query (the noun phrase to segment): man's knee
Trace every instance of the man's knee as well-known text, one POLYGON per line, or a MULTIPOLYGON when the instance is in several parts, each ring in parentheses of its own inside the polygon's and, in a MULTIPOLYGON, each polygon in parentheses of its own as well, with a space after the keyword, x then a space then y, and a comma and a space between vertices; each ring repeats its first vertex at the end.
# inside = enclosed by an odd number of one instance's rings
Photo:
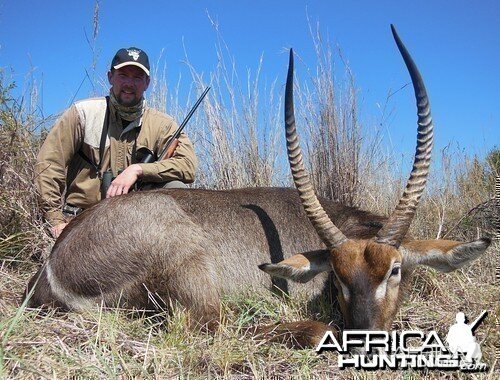
POLYGON ((146 189, 161 189, 166 188, 164 189, 183 188, 187 188, 186 184, 178 180, 172 180, 172 181, 157 183, 148 183, 146 189))
POLYGON ((173 180, 173 181, 154 183, 147 183, 140 189, 144 190, 163 189, 180 189, 187 188, 186 184, 178 180, 173 180))
POLYGON ((187 188, 187 185, 184 183, 178 180, 175 180, 167 182, 161 184, 164 185, 160 187, 169 189, 174 188, 187 188))

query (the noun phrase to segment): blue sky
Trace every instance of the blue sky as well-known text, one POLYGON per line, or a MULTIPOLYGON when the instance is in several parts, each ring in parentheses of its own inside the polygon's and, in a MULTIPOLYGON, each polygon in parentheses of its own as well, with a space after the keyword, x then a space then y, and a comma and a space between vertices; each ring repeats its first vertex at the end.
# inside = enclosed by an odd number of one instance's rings
MULTIPOLYGON (((186 92, 190 82, 184 60, 184 45, 196 70, 208 73, 216 66, 216 34, 208 16, 217 21, 222 34, 244 76, 247 69, 255 70, 261 55, 265 58, 261 76, 269 83, 277 78, 280 85, 284 83, 287 61, 286 48, 293 47, 307 65, 314 67, 315 59, 307 17, 314 23, 318 22, 323 36, 341 48, 355 76, 363 122, 375 125, 381 120, 380 104, 386 103, 387 94, 404 86, 410 80, 390 34, 389 23, 394 23, 421 70, 430 95, 436 131, 436 146, 439 150, 451 143, 474 154, 483 155, 494 146, 500 146, 500 2, 492 0, 355 1, 261 1, 185 0, 181 2, 143 1, 101 1, 100 5, 100 27, 97 45, 99 51, 96 74, 103 79, 114 52, 120 47, 137 46, 147 51, 152 62, 157 62, 163 49, 169 82, 175 84, 181 74, 186 92)), ((22 93, 31 74, 41 88, 41 105, 45 115, 55 114, 67 107, 92 63, 92 55, 85 36, 92 33, 93 1, 0 1, 0 67, 5 67, 18 86, 17 95, 22 93)), ((389 107, 393 112, 384 124, 385 142, 397 152, 413 154, 415 140, 415 107, 411 88, 407 87, 391 96, 389 107)), ((75 98, 84 98, 91 93, 86 82, 75 98)), ((296 64, 298 75, 306 76, 304 64, 296 64)))

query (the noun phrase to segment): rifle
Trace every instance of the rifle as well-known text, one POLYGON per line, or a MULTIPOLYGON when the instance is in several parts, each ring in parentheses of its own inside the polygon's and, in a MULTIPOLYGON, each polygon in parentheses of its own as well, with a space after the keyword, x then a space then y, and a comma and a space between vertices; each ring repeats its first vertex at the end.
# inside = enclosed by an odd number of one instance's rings
POLYGON ((180 125, 168 141, 164 148, 157 157, 154 153, 147 148, 144 147, 137 150, 136 155, 136 159, 137 163, 150 163, 167 159, 173 156, 174 152, 177 147, 179 142, 178 138, 186 125, 206 95, 211 88, 212 87, 207 87, 196 102, 180 125))
MULTIPOLYGON (((188 114, 174 133, 158 156, 156 156, 154 152, 145 147, 138 149, 135 155, 135 159, 136 163, 150 163, 167 159, 172 157, 179 143, 178 139, 182 131, 208 92, 212 87, 207 87, 191 109, 188 114)), ((102 198, 104 199, 110 185, 114 178, 110 170, 103 173, 101 183, 101 190, 102 198)), ((135 190, 144 190, 150 188, 151 185, 138 180, 135 185, 135 190)))
POLYGON ((479 325, 486 316, 488 313, 488 311, 484 310, 475 320, 475 321, 470 324, 469 323, 469 328, 470 326, 472 332, 474 332, 479 325))

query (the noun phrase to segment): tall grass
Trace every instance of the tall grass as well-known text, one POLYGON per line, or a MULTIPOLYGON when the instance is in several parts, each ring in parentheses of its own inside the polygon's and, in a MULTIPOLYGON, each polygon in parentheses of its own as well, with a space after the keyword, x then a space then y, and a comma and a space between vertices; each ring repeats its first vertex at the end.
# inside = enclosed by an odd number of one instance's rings
MULTIPOLYGON (((259 342, 253 339, 252 326, 324 316, 312 314, 305 299, 278 298, 265 291, 260 294, 246 292, 223 300, 220 329, 213 335, 187 330, 186 313, 178 308, 167 320, 130 317, 126 310, 95 310, 84 314, 25 311, 18 301, 28 279, 36 270, 37 264, 33 259, 50 244, 38 207, 33 170, 36 154, 46 133, 38 128, 47 122, 37 104, 35 87, 24 97, 13 99, 13 88, 4 72, 0 70, 0 378, 203 378, 207 377, 260 378, 292 377, 313 378, 437 378, 466 378, 459 373, 409 371, 405 374, 386 371, 375 373, 337 370, 335 355, 318 356, 312 350, 290 350, 284 345, 259 342)), ((237 65, 222 37, 218 34, 216 69, 208 75, 200 75, 186 53, 186 63, 190 69, 191 93, 185 106, 180 99, 178 87, 166 88, 166 69, 156 64, 149 102, 181 119, 200 92, 209 84, 213 89, 190 124, 188 133, 195 142, 201 166, 195 186, 222 189, 249 186, 268 186, 288 183, 283 140, 281 79, 266 86, 260 81, 265 58, 257 57, 255 70, 243 79, 239 79, 237 65)), ((397 157, 386 153, 377 136, 371 136, 359 121, 354 76, 343 62, 340 52, 332 50, 317 31, 312 31, 313 43, 317 53, 317 62, 306 78, 296 77, 297 115, 314 184, 320 194, 342 202, 384 214, 390 213, 402 190, 407 174, 397 176, 397 157), (336 62, 340 62, 345 75, 336 75, 336 62)), ((430 270, 420 269, 409 284, 408 295, 395 321, 395 328, 436 329, 443 337, 459 309, 471 317, 488 308, 491 312, 478 334, 483 352, 483 360, 490 365, 489 373, 474 375, 478 378, 493 378, 498 375, 495 353, 500 339, 498 328, 498 283, 495 278, 500 247, 496 242, 486 256, 466 269, 445 276, 430 270)), ((493 202, 495 176, 499 175, 498 151, 492 151, 486 160, 469 156, 465 151, 450 147, 433 156, 441 155, 431 177, 412 227, 412 235, 424 238, 439 237, 469 239, 495 232, 492 222, 499 213, 493 202)))
POLYGON ((342 58, 340 50, 335 54, 329 43, 324 41, 319 29, 310 28, 317 59, 316 67, 308 70, 308 80, 299 82, 297 94, 299 113, 301 119, 307 128, 306 138, 311 178, 318 194, 351 206, 360 205, 360 195, 363 191, 360 179, 361 157, 364 153, 362 143, 363 127, 358 120, 357 93, 354 76, 349 67, 342 58), (344 71, 343 76, 340 67, 344 71))
POLYGON ((203 104, 203 125, 195 129, 193 134, 197 143, 201 164, 199 184, 204 187, 223 189, 251 186, 270 186, 277 182, 282 176, 281 168, 277 165, 279 154, 278 137, 281 137, 280 126, 281 97, 277 94, 276 81, 272 82, 264 95, 259 92, 263 86, 260 78, 264 57, 259 58, 254 74, 249 69, 246 78, 240 78, 234 58, 219 31, 217 24, 213 23, 217 37, 216 51, 217 63, 215 70, 206 79, 197 71, 187 55, 185 61, 189 68, 194 86, 199 92, 209 84, 212 88, 203 104))
POLYGON ((6 78, 4 70, 0 68, 0 259, 8 259, 13 261, 25 259, 37 253, 45 244, 46 239, 44 234, 42 217, 38 205, 37 193, 34 184, 34 167, 36 155, 43 137, 36 132, 46 120, 37 107, 36 91, 32 88, 27 97, 23 96, 15 100, 11 95, 14 85, 6 78))

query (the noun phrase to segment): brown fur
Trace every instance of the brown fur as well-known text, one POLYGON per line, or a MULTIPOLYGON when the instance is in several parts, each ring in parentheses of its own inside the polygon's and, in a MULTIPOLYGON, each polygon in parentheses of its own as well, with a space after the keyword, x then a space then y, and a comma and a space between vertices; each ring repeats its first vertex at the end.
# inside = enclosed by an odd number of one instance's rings
MULTIPOLYGON (((268 275, 258 270, 258 265, 267 261, 278 262, 296 253, 326 249, 305 215, 296 191, 284 188, 260 188, 228 191, 190 190, 162 190, 136 193, 105 200, 76 217, 66 228, 56 242, 47 263, 56 279, 71 296, 69 301, 77 299, 73 304, 49 287, 45 266, 41 269, 42 281, 35 283, 34 276, 26 291, 34 290, 28 305, 32 307, 57 303, 69 309, 89 306, 78 304, 83 299, 95 303, 103 301, 106 305, 150 309, 158 306, 151 299, 162 300, 166 306, 175 301, 188 308, 203 321, 217 319, 219 314, 219 296, 223 293, 237 292, 247 288, 272 288, 273 282, 268 275)), ((374 235, 384 218, 322 199, 325 209, 338 225, 353 226, 346 230, 347 235, 374 235)), ((314 297, 323 292, 327 275, 321 277, 302 287, 314 297)), ((292 293, 298 290, 295 284, 285 282, 277 285, 292 293)))
MULTIPOLYGON (((388 289, 388 296, 376 303, 372 299, 373 291, 387 273, 394 260, 401 262, 402 256, 395 248, 368 240, 376 235, 385 218, 322 199, 321 203, 332 220, 350 240, 330 254, 306 217, 296 191, 284 188, 254 188, 228 191, 190 190, 183 189, 140 192, 105 200, 75 218, 59 237, 45 266, 30 280, 25 295, 33 292, 27 304, 32 308, 44 305, 70 309, 81 309, 103 302, 108 306, 155 310, 167 308, 172 303, 178 303, 187 308, 195 321, 214 327, 219 317, 220 295, 237 292, 250 288, 270 288, 276 286, 293 295, 296 291, 304 291, 313 299, 327 289, 327 273, 314 272, 306 284, 279 281, 258 270, 259 265, 269 261, 278 267, 284 263, 300 267, 312 262, 330 260, 330 264, 321 266, 321 271, 328 271, 331 265, 339 279, 350 288, 352 296, 348 303, 338 291, 341 309, 348 327, 365 328, 371 326, 388 329, 397 310, 398 286, 388 289), (291 258, 298 251, 302 255, 291 258)), ((284 331, 295 331, 299 345, 313 345, 325 327, 315 322, 301 322, 264 331, 266 338, 283 335, 284 331)), ((490 242, 470 243, 465 252, 484 250, 490 242)), ((447 247, 463 255, 456 243, 437 243, 443 250, 447 247)), ((412 249, 418 249, 423 244, 411 243, 412 249)))
POLYGON ((321 252, 315 252, 304 255, 300 254, 276 264, 266 264, 259 266, 269 274, 304 282, 314 277, 321 271, 309 269, 315 263, 314 268, 328 268, 327 263, 321 263, 321 260, 328 261, 335 275, 334 280, 339 291, 337 296, 347 329, 389 330, 399 307, 400 295, 400 283, 406 279, 410 271, 417 264, 428 265, 442 271, 449 271, 463 266, 483 253, 491 242, 485 238, 469 243, 436 240, 420 241, 406 240, 399 250, 391 245, 379 243, 374 239, 350 239, 330 251, 328 256, 321 252), (407 270, 403 273, 403 264, 407 264, 407 270))
POLYGON ((443 252, 448 252, 461 244, 460 242, 447 240, 414 240, 408 242, 404 244, 405 248, 411 250, 422 253, 428 252, 432 249, 436 249, 443 252))

